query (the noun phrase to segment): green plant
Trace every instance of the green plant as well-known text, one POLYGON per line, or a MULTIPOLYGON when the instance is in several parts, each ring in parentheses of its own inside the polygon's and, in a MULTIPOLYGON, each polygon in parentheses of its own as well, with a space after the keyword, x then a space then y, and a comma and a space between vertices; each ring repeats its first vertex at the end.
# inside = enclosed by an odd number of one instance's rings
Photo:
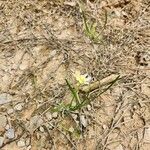
POLYGON ((70 103, 68 104, 66 104, 62 103, 54 108, 53 111, 61 112, 62 111, 69 111, 69 112, 81 109, 81 108, 89 103, 89 102, 88 98, 86 98, 82 99, 79 95, 79 91, 78 88, 73 87, 67 79, 65 79, 66 81, 66 83, 72 95, 72 99, 70 103))
MULTIPOLYGON (((81 71, 76 71, 74 75, 75 79, 76 77, 77 84, 73 86, 66 78, 65 80, 69 90, 71 93, 72 97, 71 101, 67 104, 64 104, 63 102, 54 108, 53 111, 58 112, 71 112, 82 109, 84 106, 88 105, 91 101, 88 96, 91 88, 86 92, 84 93, 80 92, 82 91, 81 88, 83 88, 85 84, 86 86, 86 87, 90 87, 91 85, 95 86, 95 83, 97 84, 97 82, 94 83, 90 84, 88 83, 90 82, 88 78, 87 79, 87 74, 82 75, 80 72, 81 71)), ((101 83, 104 82, 106 86, 107 85, 108 85, 107 87, 100 92, 99 92, 98 96, 102 94, 108 90, 109 89, 110 89, 113 84, 117 81, 118 81, 119 77, 118 75, 112 75, 108 77, 100 81, 103 81, 99 83, 103 84, 101 83)), ((85 88, 87 89, 89 88, 85 88)))
POLYGON ((84 12, 84 5, 80 0, 79 4, 83 20, 83 29, 85 33, 86 36, 91 40, 95 42, 99 41, 100 34, 98 33, 96 29, 97 27, 97 22, 95 21, 96 22, 88 20, 87 20, 86 16, 84 12))
POLYGON ((83 20, 83 28, 85 33, 87 37, 89 37, 90 40, 97 42, 98 41, 100 36, 96 30, 97 26, 97 23, 95 22, 91 22, 86 19, 84 12, 82 12, 83 20))

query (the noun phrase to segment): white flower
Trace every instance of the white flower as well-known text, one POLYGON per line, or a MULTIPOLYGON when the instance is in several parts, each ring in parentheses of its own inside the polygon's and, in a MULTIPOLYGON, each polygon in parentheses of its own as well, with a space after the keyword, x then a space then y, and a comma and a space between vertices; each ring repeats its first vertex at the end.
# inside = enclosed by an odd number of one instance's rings
POLYGON ((91 82, 92 78, 91 76, 86 73, 86 74, 83 75, 79 72, 81 71, 75 71, 75 73, 73 74, 78 83, 81 85, 89 84, 91 82))

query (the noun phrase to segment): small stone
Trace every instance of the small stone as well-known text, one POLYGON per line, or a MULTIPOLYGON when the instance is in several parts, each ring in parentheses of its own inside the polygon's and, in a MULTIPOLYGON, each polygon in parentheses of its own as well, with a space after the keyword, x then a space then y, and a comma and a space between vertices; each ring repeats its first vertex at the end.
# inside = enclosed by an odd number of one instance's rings
POLYGON ((23 103, 17 103, 19 104, 15 105, 14 109, 20 111, 21 111, 23 107, 23 103))
POLYGON ((8 137, 8 139, 13 139, 15 137, 15 133, 13 128, 9 128, 6 132, 6 137, 8 137))
POLYGON ((4 115, 0 115, 0 131, 4 129, 7 123, 7 119, 4 115))
POLYGON ((6 93, 2 93, 1 95, 0 93, 0 105, 10 102, 11 100, 10 96, 6 93))
POLYGON ((77 114, 72 114, 73 119, 76 120, 77 120, 78 116, 77 114))
POLYGON ((59 113, 55 112, 52 114, 52 118, 56 119, 58 115, 58 114, 59 113))
POLYGON ((5 128, 7 131, 10 127, 8 123, 5 127, 5 128))
POLYGON ((107 129, 107 125, 103 124, 105 125, 102 126, 105 131, 107 129))
POLYGON ((25 144, 26 142, 26 146, 29 146, 30 144, 30 138, 27 138, 25 144))
POLYGON ((42 125, 43 121, 40 117, 41 116, 36 115, 32 117, 31 116, 30 122, 31 123, 27 124, 27 128, 29 131, 29 132, 33 133, 35 129, 36 129, 42 125))
POLYGON ((52 120, 52 114, 49 112, 48 112, 45 114, 47 119, 50 120, 52 120))
POLYGON ((92 109, 90 105, 87 105, 87 110, 89 111, 93 110, 92 109))
POLYGON ((20 147, 24 147, 25 145, 25 141, 24 140, 20 140, 19 142, 18 140, 17 146, 20 147))
POLYGON ((41 125, 40 128, 39 128, 41 132, 44 132, 44 129, 41 125))
POLYGON ((10 114, 12 114, 14 111, 12 108, 10 109, 8 109, 7 113, 10 114))
POLYGON ((51 57, 54 57, 56 55, 57 51, 55 50, 53 50, 50 54, 51 57))
POLYGON ((81 115, 80 118, 80 123, 84 126, 82 127, 87 127, 87 120, 84 115, 81 115))
POLYGON ((4 141, 4 137, 0 136, 0 148, 2 146, 4 141))

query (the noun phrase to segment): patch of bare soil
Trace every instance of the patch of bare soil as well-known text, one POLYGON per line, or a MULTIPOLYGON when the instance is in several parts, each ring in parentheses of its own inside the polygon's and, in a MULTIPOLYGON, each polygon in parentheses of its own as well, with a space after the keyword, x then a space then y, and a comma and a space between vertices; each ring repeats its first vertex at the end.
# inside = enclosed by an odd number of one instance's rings
POLYGON ((149 150, 150 144, 150 42, 150 2, 147 0, 106 0, 102 1, 96 0, 31 0, 10 0, 8 1, 0 1, 0 86, 0 149, 5 150, 69 150, 73 149, 80 150, 149 150), (77 69, 83 74, 87 73, 91 75, 94 80, 93 82, 98 81, 112 74, 116 74, 120 75, 120 79, 104 93, 100 94, 102 91, 101 87, 87 93, 79 93, 84 99, 84 96, 92 102, 78 110, 72 111, 63 110, 59 111, 51 111, 62 103, 68 103, 71 99, 71 94, 65 80, 66 79, 75 85, 75 81, 73 74, 77 69), (88 35, 89 31, 85 31, 85 17, 88 24, 95 24, 93 39, 88 35), (98 37, 94 37, 97 33, 98 37))

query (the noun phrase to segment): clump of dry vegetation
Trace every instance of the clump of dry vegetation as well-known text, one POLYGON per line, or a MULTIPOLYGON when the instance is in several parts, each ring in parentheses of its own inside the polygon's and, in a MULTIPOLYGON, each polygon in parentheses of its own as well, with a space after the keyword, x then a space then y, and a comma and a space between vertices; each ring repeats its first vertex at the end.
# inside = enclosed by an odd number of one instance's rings
POLYGON ((107 0, 102 1, 98 0, 42 0, 38 1, 8 0, 10 1, 0 1, 0 80, 0 148, 4 150, 10 149, 29 150, 46 150, 54 149, 65 150, 69 149, 84 150, 123 150, 127 149, 132 150, 148 150, 150 143, 150 75, 150 30, 149 26, 150 22, 150 2, 147 0, 117 0, 113 1, 107 0), (80 73, 74 74, 76 71, 80 71, 80 73))

